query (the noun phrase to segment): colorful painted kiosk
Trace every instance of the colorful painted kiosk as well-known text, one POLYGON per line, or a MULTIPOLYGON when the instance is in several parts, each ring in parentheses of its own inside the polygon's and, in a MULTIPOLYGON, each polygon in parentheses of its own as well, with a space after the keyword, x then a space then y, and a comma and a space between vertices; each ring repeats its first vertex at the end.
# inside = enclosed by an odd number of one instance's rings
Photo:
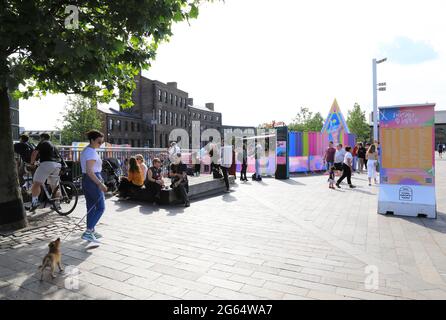
MULTIPOLYGON (((328 133, 314 132, 288 132, 289 147, 288 149, 289 173, 304 173, 321 171, 325 170, 323 159, 325 152, 329 145, 330 137, 328 133)), ((355 146, 357 136, 343 132, 338 136, 338 140, 343 141, 343 145, 355 146)))
POLYGON ((340 144, 346 145, 350 142, 344 140, 343 138, 350 133, 349 129, 342 113, 336 99, 335 99, 333 103, 328 116, 321 131, 324 135, 324 133, 328 135, 328 141, 333 141, 335 145, 340 144))
POLYGON ((379 134, 381 147, 380 160, 380 187, 378 207, 378 213, 415 217, 420 216, 425 216, 429 218, 436 218, 435 171, 435 148, 434 143, 435 104, 427 104, 425 105, 408 105, 385 107, 380 108, 379 122, 380 128, 379 134))

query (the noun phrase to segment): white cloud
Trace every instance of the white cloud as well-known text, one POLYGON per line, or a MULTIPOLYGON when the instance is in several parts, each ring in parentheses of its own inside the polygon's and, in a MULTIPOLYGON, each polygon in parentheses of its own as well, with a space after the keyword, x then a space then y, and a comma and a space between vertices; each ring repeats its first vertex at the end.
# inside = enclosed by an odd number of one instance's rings
POLYGON ((391 43, 387 43, 381 47, 382 54, 392 59, 393 62, 404 65, 419 64, 427 61, 434 60, 438 58, 438 53, 427 43, 420 41, 415 41, 409 38, 405 37, 398 37, 391 43))

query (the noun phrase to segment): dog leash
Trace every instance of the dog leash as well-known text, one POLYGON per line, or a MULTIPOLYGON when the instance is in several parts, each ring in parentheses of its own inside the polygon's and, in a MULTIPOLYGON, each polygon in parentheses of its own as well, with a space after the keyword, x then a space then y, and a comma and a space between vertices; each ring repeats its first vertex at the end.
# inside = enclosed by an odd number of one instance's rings
POLYGON ((91 211, 94 207, 95 208, 98 203, 101 199, 102 196, 100 196, 97 200, 96 202, 79 221, 74 227, 65 237, 63 240, 65 241, 68 237, 68 236, 72 234, 73 232, 87 216, 91 211))

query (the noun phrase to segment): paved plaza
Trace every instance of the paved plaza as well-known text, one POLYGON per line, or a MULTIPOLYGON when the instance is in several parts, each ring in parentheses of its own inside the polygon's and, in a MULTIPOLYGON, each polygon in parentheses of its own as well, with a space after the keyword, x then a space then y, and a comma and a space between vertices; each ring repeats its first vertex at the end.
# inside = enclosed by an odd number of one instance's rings
POLYGON ((436 160, 438 220, 377 215, 377 202, 378 186, 368 187, 365 174, 354 174, 353 181, 358 189, 329 190, 325 175, 298 176, 282 182, 268 177, 261 182, 237 183, 233 192, 192 202, 191 208, 161 207, 109 198, 106 203, 107 209, 97 229, 104 235, 103 246, 88 252, 80 237, 83 224, 62 243, 63 263, 67 269, 51 281, 47 273, 44 281, 40 283, 37 268, 47 251, 48 242, 59 236, 63 238, 85 213, 85 204, 82 197, 75 213, 67 217, 60 217, 53 212, 43 218, 49 224, 41 228, 0 238, 0 299, 446 299, 446 179, 446 160, 436 160), (372 275, 378 281, 371 289, 369 281, 372 275))

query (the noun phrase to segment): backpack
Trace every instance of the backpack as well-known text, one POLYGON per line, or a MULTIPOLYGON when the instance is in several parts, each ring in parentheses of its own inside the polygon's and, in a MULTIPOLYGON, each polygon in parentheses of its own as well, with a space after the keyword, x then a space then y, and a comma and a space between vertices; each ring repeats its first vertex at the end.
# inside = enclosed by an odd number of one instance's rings
POLYGON ((30 163, 31 159, 31 155, 34 150, 35 150, 35 146, 32 144, 28 142, 24 142, 26 143, 19 143, 15 144, 14 148, 16 153, 19 153, 23 161, 27 163, 30 163), (21 150, 16 149, 21 145, 23 146, 23 149, 21 150))
POLYGON ((26 147, 24 152, 24 156, 28 161, 26 162, 30 162, 31 160, 31 155, 34 150, 35 150, 35 146, 28 142, 25 143, 26 147))

